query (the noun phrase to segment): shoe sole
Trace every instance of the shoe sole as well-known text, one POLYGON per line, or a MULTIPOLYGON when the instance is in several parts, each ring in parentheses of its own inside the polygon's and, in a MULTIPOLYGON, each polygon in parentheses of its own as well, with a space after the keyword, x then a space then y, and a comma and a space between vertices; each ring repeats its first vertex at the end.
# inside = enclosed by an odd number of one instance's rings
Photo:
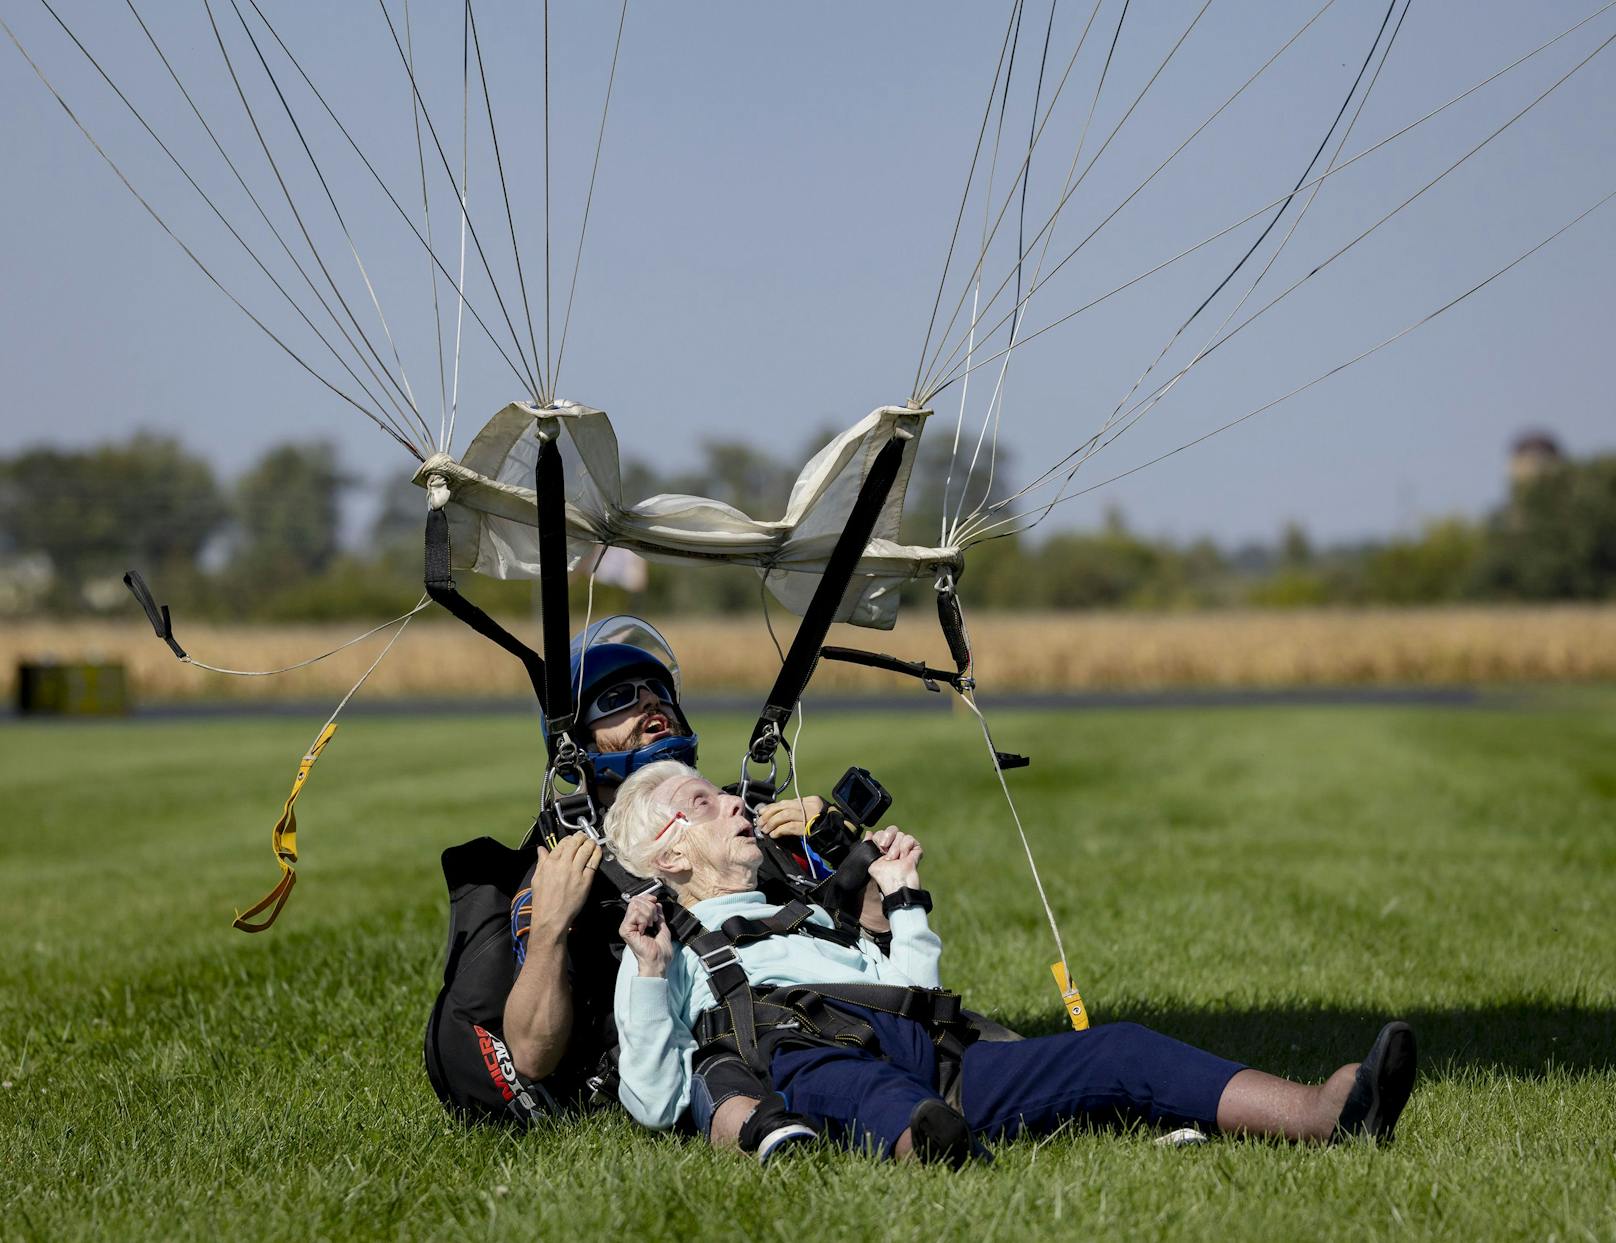
POLYGON ((964 1117, 940 1100, 933 1099, 921 1102, 909 1117, 914 1158, 925 1163, 943 1162, 959 1169, 968 1159, 972 1151, 972 1135, 964 1117))
POLYGON ((1393 1139, 1397 1122, 1410 1097, 1417 1072, 1417 1046, 1413 1030, 1407 1022, 1393 1021, 1382 1029, 1362 1065, 1360 1075, 1366 1074, 1371 1097, 1363 1118, 1351 1128, 1351 1133, 1370 1135, 1385 1143, 1393 1139))

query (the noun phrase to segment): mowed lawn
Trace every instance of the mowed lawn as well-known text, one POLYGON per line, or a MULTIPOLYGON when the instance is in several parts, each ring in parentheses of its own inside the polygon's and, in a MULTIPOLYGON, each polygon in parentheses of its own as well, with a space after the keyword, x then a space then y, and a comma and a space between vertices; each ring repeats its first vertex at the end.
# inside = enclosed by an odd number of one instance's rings
MULTIPOLYGON (((1388 1016, 1415 1022, 1425 1060, 1396 1145, 1313 1150, 1232 1140, 1166 1151, 1149 1134, 1073 1131, 1000 1147, 995 1164, 962 1171, 892 1166, 822 1148, 761 1171, 746 1159, 637 1129, 617 1113, 561 1122, 521 1135, 464 1129, 443 1115, 423 1076, 419 1039, 440 975, 445 907, 437 852, 481 832, 519 840, 535 808, 537 746, 523 717, 348 719, 301 799, 302 878, 278 926, 257 937, 232 931, 228 920, 274 882, 268 835, 315 719, 0 726, 0 936, 0 1237, 50 1239, 651 1239, 1398 1238, 1616 1237, 1616 698, 1592 692, 1482 708, 1271 708, 1008 714, 996 721, 999 746, 1032 754, 1033 767, 1009 774, 1095 1021, 1137 1020, 1278 1073, 1314 1079, 1359 1056, 1388 1016)), ((946 713, 858 718, 811 712, 800 750, 809 788, 825 789, 850 761, 868 766, 895 791, 894 819, 923 837, 948 981, 981 1008, 1030 1033, 1060 1030, 1049 934, 974 723, 946 713)), ((710 771, 731 776, 747 722, 732 717, 699 722, 710 771)))

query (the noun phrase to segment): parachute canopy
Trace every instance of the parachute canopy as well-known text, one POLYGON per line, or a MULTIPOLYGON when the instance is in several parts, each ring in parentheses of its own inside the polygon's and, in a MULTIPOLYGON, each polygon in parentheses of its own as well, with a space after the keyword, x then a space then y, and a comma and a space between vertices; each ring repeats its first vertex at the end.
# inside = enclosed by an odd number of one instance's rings
POLYGON ((877 454, 895 435, 904 441, 903 462, 835 619, 861 626, 887 630, 894 624, 901 584, 959 574, 964 561, 960 548, 908 546, 896 543, 910 472, 928 410, 889 406, 878 408, 833 439, 809 460, 794 483, 783 517, 764 521, 711 497, 661 493, 635 502, 623 497, 617 438, 606 413, 567 401, 544 407, 518 401, 505 407, 485 425, 458 460, 441 451, 425 460, 413 480, 428 489, 433 507, 447 505, 455 567, 506 579, 539 577, 539 545, 534 471, 541 442, 564 428, 573 446, 566 510, 569 556, 574 565, 594 546, 619 547, 661 562, 726 562, 756 567, 774 598, 793 613, 803 613, 877 454))

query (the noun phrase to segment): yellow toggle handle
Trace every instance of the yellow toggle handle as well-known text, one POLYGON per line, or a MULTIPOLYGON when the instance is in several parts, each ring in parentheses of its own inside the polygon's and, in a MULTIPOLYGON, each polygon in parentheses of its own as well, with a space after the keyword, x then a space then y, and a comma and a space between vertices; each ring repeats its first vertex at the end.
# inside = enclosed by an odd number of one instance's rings
POLYGON ((1089 1017, 1078 990, 1071 980, 1065 962, 1060 960, 1050 967, 1074 1030, 1081 1031, 1089 1028, 1089 1017))
POLYGON ((296 881, 295 865, 297 858, 295 803, 313 765, 338 728, 334 722, 326 725, 307 754, 302 757, 291 791, 284 804, 282 812, 272 831, 272 848, 281 871, 280 879, 265 897, 243 912, 238 912, 232 926, 248 933, 264 931, 275 922, 296 881), (251 919, 267 909, 269 913, 259 922, 252 924, 251 919))

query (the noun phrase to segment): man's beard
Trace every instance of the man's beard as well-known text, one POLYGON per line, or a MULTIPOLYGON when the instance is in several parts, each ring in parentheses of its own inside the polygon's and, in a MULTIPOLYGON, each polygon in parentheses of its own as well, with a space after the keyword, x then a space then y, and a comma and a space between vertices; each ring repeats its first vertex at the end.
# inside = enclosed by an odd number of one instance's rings
POLYGON ((677 738, 688 737, 691 731, 679 720, 672 716, 666 717, 667 729, 653 734, 648 733, 645 724, 636 728, 622 749, 626 751, 635 751, 662 739, 673 737, 677 738))

